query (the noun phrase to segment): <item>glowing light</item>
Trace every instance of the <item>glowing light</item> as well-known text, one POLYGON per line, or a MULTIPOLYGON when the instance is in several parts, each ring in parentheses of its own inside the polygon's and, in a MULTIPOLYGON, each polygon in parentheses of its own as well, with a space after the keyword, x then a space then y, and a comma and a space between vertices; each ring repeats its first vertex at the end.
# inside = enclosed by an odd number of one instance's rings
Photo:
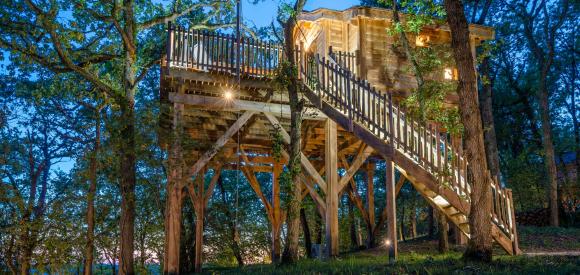
POLYGON ((430 37, 427 35, 417 35, 415 39, 415 42, 416 46, 423 47, 427 46, 428 45, 430 41, 430 37))
POLYGON ((386 246, 390 246, 391 245, 391 241, 388 239, 387 239, 384 241, 385 245, 386 246))
POLYGON ((226 100, 232 100, 234 97, 233 92, 232 92, 228 90, 228 91, 225 92, 224 95, 223 95, 226 100))
POLYGON ((455 80, 456 78, 456 74, 455 69, 449 68, 445 68, 444 71, 444 79, 449 80, 455 80))

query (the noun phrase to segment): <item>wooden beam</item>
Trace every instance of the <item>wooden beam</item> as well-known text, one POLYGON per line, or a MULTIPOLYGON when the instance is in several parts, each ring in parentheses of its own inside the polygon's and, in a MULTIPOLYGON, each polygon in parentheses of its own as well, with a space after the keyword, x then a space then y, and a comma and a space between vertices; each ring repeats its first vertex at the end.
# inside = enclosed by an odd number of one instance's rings
POLYGON ((374 148, 376 152, 384 158, 391 158, 393 155, 393 148, 383 140, 362 126, 357 123, 352 124, 350 119, 342 113, 326 102, 322 100, 311 90, 307 90, 304 94, 315 106, 320 106, 319 109, 344 129, 349 129, 350 125, 353 125, 353 134, 363 141, 366 144, 374 148))
MULTIPOLYGON (((251 166, 240 166, 241 170, 244 174, 249 182, 251 187, 260 199, 264 205, 269 218, 271 221, 273 218, 272 212, 271 208, 272 208, 270 204, 262 192, 258 181, 251 166)), ((240 148, 240 154, 244 162, 248 162, 247 156, 243 149, 240 148)))
POLYGON ((209 150, 205 152, 202 156, 194 165, 189 172, 188 178, 196 175, 217 153, 227 142, 255 113, 254 111, 247 111, 242 114, 234 124, 229 127, 226 131, 216 142, 209 150))
MULTIPOLYGON (((220 86, 230 86, 233 88, 236 83, 235 77, 221 74, 214 74, 201 71, 185 70, 181 69, 177 69, 169 68, 169 77, 174 78, 180 79, 184 81, 193 81, 199 83, 211 83, 220 84, 220 86)), ((274 85, 269 81, 264 81, 264 79, 247 79, 241 78, 241 88, 256 89, 263 89, 270 90, 274 88, 274 85)))
POLYGON ((357 155, 350 166, 348 167, 346 162, 343 162, 344 168, 347 169, 345 175, 340 179, 339 186, 339 192, 347 186, 348 182, 356 173, 369 156, 374 152, 373 148, 369 146, 365 146, 363 143, 359 149, 359 151, 357 155))
POLYGON ((327 119, 325 126, 326 141, 325 144, 325 159, 327 187, 326 198, 326 233, 327 255, 329 257, 337 257, 339 253, 338 233, 339 235, 338 216, 338 187, 337 140, 337 126, 335 122, 329 119, 327 119))
POLYGON ((204 205, 207 205, 207 203, 210 197, 212 196, 215 189, 216 184, 220 176, 222 171, 221 169, 222 165, 221 164, 217 164, 219 165, 215 168, 214 169, 214 174, 206 191, 204 195, 204 205))
MULTIPOLYGON (((207 96, 191 94, 187 94, 169 93, 169 100, 176 103, 181 103, 205 109, 227 111, 248 111, 261 112, 279 115, 286 118, 289 118, 291 114, 289 105, 285 104, 278 104, 266 102, 262 102, 236 99, 229 100, 219 97, 207 96)), ((323 113, 315 109, 305 113, 303 118, 309 120, 323 120, 327 117, 323 113)))
POLYGON ((361 213, 361 215, 365 221, 365 223, 369 224, 369 221, 368 212, 365 208, 363 204, 362 199, 358 191, 354 182, 355 181, 350 181, 350 187, 348 193, 349 197, 351 200, 359 210, 361 213))
POLYGON ((325 211, 326 207, 324 199, 320 196, 314 187, 314 186, 306 177, 303 173, 299 176, 306 187, 314 202, 325 211))
POLYGON ((394 185, 395 178, 395 174, 394 165, 392 159, 386 159, 386 172, 385 176, 386 192, 387 224, 387 246, 389 261, 390 263, 394 263, 396 261, 398 252, 397 251, 397 241, 396 218, 396 210, 395 183, 394 185))
MULTIPOLYGON (((312 177, 325 193, 327 189, 326 184, 324 180, 316 170, 315 168, 305 155, 301 151, 301 162, 302 166, 310 177, 312 177)), ((279 122, 272 114, 264 113, 265 116, 270 122, 273 126, 278 128, 282 136, 285 143, 289 145, 290 143, 290 137, 288 133, 281 127, 279 122)))

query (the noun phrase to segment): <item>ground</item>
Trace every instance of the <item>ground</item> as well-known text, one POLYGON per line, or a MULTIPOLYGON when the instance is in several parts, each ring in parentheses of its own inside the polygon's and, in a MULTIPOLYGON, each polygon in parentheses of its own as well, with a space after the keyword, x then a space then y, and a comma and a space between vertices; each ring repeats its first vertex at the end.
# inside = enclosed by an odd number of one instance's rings
POLYGON ((206 267, 205 274, 350 274, 580 274, 580 229, 520 227, 519 231, 521 247, 525 254, 520 256, 509 256, 499 250, 496 251, 493 263, 489 264, 473 263, 467 263, 461 260, 462 247, 453 247, 451 252, 441 255, 436 252, 436 242, 432 240, 416 240, 400 243, 400 259, 393 265, 387 265, 386 248, 380 247, 375 249, 343 254, 340 258, 329 261, 309 260, 301 260, 298 264, 290 266, 256 265, 240 268, 206 267), (548 254, 556 252, 563 255, 554 256, 548 254))

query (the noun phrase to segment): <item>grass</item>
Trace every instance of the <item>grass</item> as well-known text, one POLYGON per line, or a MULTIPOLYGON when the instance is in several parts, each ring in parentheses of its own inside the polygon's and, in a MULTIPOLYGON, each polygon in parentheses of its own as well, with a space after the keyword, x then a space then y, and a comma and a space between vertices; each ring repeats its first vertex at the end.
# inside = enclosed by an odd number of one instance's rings
POLYGON ((548 251, 580 251, 580 228, 545 227, 519 227, 518 230, 521 249, 527 252, 548 251))
POLYGON ((341 258, 328 261, 310 260, 302 260, 294 265, 254 265, 241 268, 206 268, 204 273, 209 274, 337 274, 580 274, 580 257, 550 257, 502 256, 495 258, 491 264, 467 263, 461 260, 461 254, 456 252, 443 255, 409 253, 400 256, 396 264, 388 266, 386 256, 378 256, 362 252, 352 254, 341 258))
MULTIPOLYGON (((387 264, 386 250, 382 248, 352 253, 343 254, 340 258, 327 261, 304 259, 293 265, 276 265, 264 264, 247 266, 242 268, 211 267, 204 267, 204 274, 297 274, 301 275, 316 274, 477 274, 580 274, 580 256, 508 256, 497 248, 493 263, 488 264, 465 262, 461 259, 462 247, 452 247, 451 252, 441 255, 436 252, 436 241, 420 239, 400 244, 400 254, 397 263, 391 265, 387 264)), ((580 228, 521 227, 517 229, 520 235, 520 245, 524 252, 553 251, 580 251, 580 228)))

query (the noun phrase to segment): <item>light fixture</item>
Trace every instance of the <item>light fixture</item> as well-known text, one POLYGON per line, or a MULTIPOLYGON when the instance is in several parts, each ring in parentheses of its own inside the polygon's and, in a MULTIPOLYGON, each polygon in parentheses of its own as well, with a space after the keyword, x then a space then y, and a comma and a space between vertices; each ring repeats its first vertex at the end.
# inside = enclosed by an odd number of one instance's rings
POLYGON ((228 101, 233 99, 234 97, 233 92, 229 90, 228 90, 224 92, 223 96, 227 101, 228 99, 228 101))
POLYGON ((391 245, 391 243, 390 239, 386 239, 385 242, 384 240, 385 246, 387 246, 387 247, 391 245))

